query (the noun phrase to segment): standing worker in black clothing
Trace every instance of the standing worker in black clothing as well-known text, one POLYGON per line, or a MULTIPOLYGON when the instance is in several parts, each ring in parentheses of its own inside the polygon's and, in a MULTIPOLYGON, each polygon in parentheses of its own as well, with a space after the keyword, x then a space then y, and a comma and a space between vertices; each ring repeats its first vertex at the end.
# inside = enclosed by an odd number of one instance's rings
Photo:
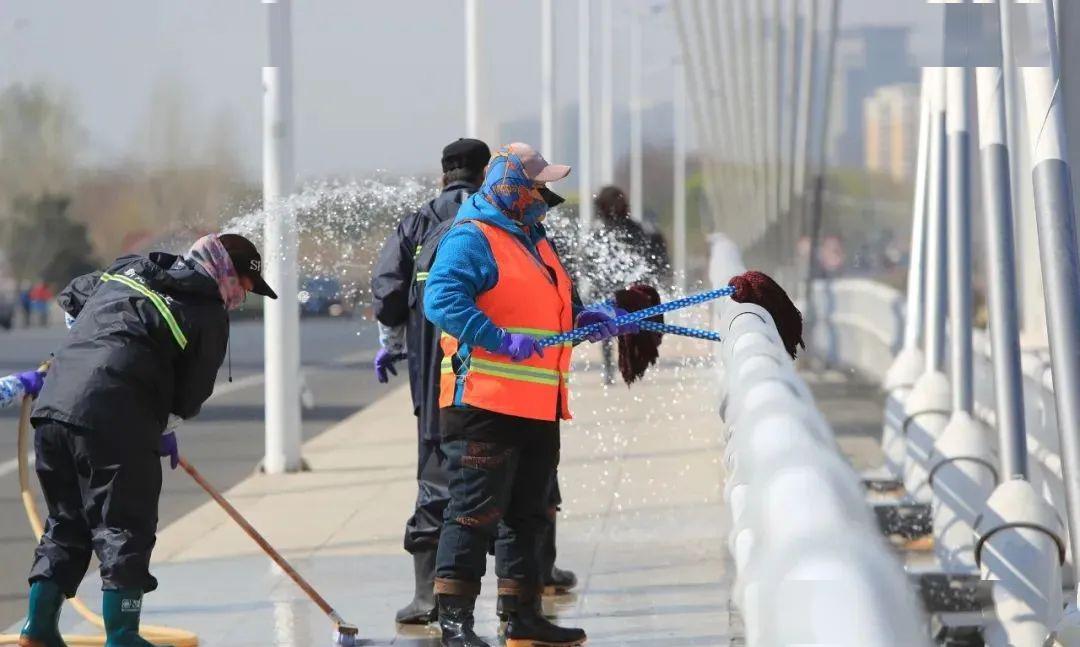
MULTIPOLYGON (((473 139, 459 139, 445 147, 442 154, 443 190, 440 195, 403 219, 384 245, 372 277, 375 315, 379 325, 381 348, 375 359, 375 370, 378 381, 385 383, 396 373, 395 363, 407 357, 414 415, 418 417, 418 493, 414 512, 406 524, 404 547, 414 558, 415 591, 414 600, 396 613, 396 621, 403 624, 427 624, 438 619, 433 590, 436 551, 449 498, 446 458, 440 450, 439 416, 439 380, 443 355, 439 344, 441 332, 425 319, 422 308, 422 287, 439 241, 452 223, 463 201, 479 189, 491 154, 486 143, 473 139)), ((549 588, 564 592, 576 585, 576 575, 554 567, 555 555, 554 511, 559 500, 557 488, 552 494, 552 521, 541 547, 549 588)))
POLYGON ((424 318, 415 297, 414 281, 426 278, 415 274, 415 260, 422 252, 430 234, 441 222, 453 220, 462 202, 478 189, 491 153, 485 142, 473 139, 459 139, 445 147, 442 154, 443 190, 440 195, 403 219, 385 243, 372 276, 375 317, 378 321, 381 347, 375 359, 375 370, 378 381, 385 383, 396 373, 395 363, 407 358, 414 415, 418 417, 418 492, 414 513, 406 524, 404 547, 413 556, 416 582, 415 600, 396 614, 397 622, 405 624, 427 624, 435 619, 435 606, 433 597, 434 557, 449 495, 445 461, 439 450, 438 388, 441 354, 438 350, 439 334, 424 318))
POLYGON ((18 644, 22 647, 56 647, 64 644, 57 625, 63 598, 74 596, 94 551, 100 562, 106 647, 148 647, 152 645, 138 635, 143 594, 158 587, 148 569, 156 531, 162 474, 159 456, 169 456, 174 470, 179 459, 175 428, 179 421, 196 416, 211 393, 230 337, 227 311, 239 306, 249 292, 277 298, 261 276, 261 257, 252 243, 240 235, 203 236, 184 257, 160 253, 119 258, 107 270, 75 278, 59 296, 59 304, 74 321, 68 336, 54 355, 45 383, 31 418, 35 431, 36 469, 48 508, 47 528, 37 548, 30 576, 29 613, 18 644))

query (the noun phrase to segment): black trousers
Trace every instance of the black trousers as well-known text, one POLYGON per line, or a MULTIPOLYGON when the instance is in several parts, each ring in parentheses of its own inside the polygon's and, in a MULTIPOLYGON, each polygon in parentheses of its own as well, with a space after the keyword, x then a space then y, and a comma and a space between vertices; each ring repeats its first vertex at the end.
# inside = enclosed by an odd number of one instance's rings
POLYGON ((438 546, 445 510, 450 498, 449 489, 450 476, 447 457, 443 454, 439 443, 420 439, 417 478, 418 490, 414 512, 406 524, 404 543, 405 550, 412 553, 435 550, 438 546))
POLYGON ((542 586, 541 543, 552 525, 553 512, 551 503, 560 445, 558 422, 536 421, 473 408, 450 408, 442 410, 443 453, 448 457, 450 501, 445 513, 436 562, 436 577, 478 585, 485 572, 487 550, 491 540, 495 540, 496 572, 499 577, 536 587, 542 586))
POLYGON ((48 420, 35 419, 36 470, 48 510, 45 533, 36 549, 29 581, 49 580, 57 584, 68 597, 73 596, 89 565, 92 550, 98 557, 104 590, 138 589, 148 593, 157 587, 157 580, 148 573, 151 553, 155 544, 162 476, 160 460, 156 451, 146 448, 144 443, 133 443, 121 433, 102 433, 48 420))
MULTIPOLYGON (((441 443, 420 438, 419 443, 417 479, 418 489, 413 515, 407 520, 404 536, 404 549, 411 554, 436 550, 442 530, 445 510, 450 500, 449 486, 450 474, 448 457, 442 452, 441 443)), ((552 488, 548 500, 548 514, 549 526, 545 531, 541 541, 541 573, 550 573, 556 559, 555 524, 557 512, 562 502, 556 474, 552 478, 552 488)))

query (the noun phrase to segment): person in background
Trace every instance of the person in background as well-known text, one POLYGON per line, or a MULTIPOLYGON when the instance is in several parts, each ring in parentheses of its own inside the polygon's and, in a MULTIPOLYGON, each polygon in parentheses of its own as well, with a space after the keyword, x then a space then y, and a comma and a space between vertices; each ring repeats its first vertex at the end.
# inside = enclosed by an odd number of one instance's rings
POLYGON ((44 384, 45 373, 40 370, 33 370, 14 374, 4 377, 0 377, 0 409, 12 406, 22 401, 25 396, 36 397, 44 384))
POLYGON ((424 291, 424 313, 444 333, 442 341, 444 356, 440 393, 442 450, 450 463, 450 500, 438 549, 435 586, 444 647, 489 647, 474 631, 474 607, 485 571, 488 544, 495 537, 499 600, 507 616, 506 645, 559 647, 582 645, 586 638, 584 630, 558 627, 543 617, 539 604, 543 583, 538 545, 545 527, 560 445, 560 420, 570 419, 567 384, 572 343, 541 347, 540 339, 594 323, 600 329, 589 338, 594 342, 622 333, 605 308, 582 310, 573 303, 573 286, 541 223, 549 210, 545 184, 567 177, 570 167, 550 164, 528 144, 515 143, 501 149, 489 166, 484 185, 462 207, 441 243, 424 291))
POLYGON ((648 240, 648 248, 647 257, 653 266, 653 271, 659 282, 664 285, 670 284, 672 277, 672 265, 666 240, 659 226, 657 213, 650 209, 643 209, 642 213, 641 226, 648 240))
POLYGON ((54 356, 31 418, 35 433, 36 471, 48 509, 46 530, 37 547, 29 578, 29 609, 19 642, 20 647, 53 647, 64 644, 57 627, 63 599, 74 596, 95 552, 100 562, 104 627, 108 647, 150 647, 150 643, 138 636, 143 594, 155 590, 158 583, 148 570, 155 541, 163 469, 158 457, 168 456, 173 470, 180 462, 175 430, 180 421, 196 416, 212 391, 226 351, 229 334, 228 311, 240 306, 248 292, 277 298, 261 275, 261 257, 252 242, 234 233, 201 237, 183 257, 163 253, 118 258, 108 269, 75 278, 60 294, 57 302, 73 320, 70 331, 54 356))
POLYGON ((29 296, 32 305, 31 308, 36 313, 39 327, 47 327, 48 323, 50 303, 54 297, 54 293, 47 283, 43 281, 38 281, 31 289, 29 296))
MULTIPOLYGON (((607 245, 616 251, 644 261, 636 276, 628 277, 622 269, 614 272, 606 270, 606 263, 591 269, 590 276, 593 291, 592 300, 599 301, 612 299, 616 291, 635 281, 645 281, 655 284, 664 280, 669 271, 662 235, 657 232, 651 237, 643 226, 631 218, 629 202, 624 192, 616 186, 605 186, 595 198, 596 224, 602 234, 608 238, 607 245)), ((613 340, 606 340, 602 345, 603 384, 612 385, 615 380, 615 356, 613 340)))
POLYGON ((19 304, 23 314, 24 327, 28 328, 32 327, 33 302, 31 298, 31 294, 30 289, 20 289, 18 292, 19 304))
POLYGON ((436 244, 432 235, 442 223, 452 222, 463 202, 480 188, 491 153, 487 144, 479 140, 461 138, 447 145, 442 152, 442 193, 415 212, 405 216, 385 242, 374 270, 371 284, 380 337, 380 348, 373 364, 379 383, 387 383, 391 375, 397 375, 396 363, 407 358, 413 409, 417 422, 418 461, 417 468, 418 493, 412 515, 405 524, 404 547, 413 557, 415 582, 414 600, 396 613, 396 621, 403 624, 426 624, 435 620, 436 612, 433 590, 436 552, 445 508, 449 498, 446 460, 439 450, 438 383, 442 355, 439 349, 439 333, 424 317, 416 296, 416 284, 422 284, 427 275, 416 273, 416 259, 436 244))

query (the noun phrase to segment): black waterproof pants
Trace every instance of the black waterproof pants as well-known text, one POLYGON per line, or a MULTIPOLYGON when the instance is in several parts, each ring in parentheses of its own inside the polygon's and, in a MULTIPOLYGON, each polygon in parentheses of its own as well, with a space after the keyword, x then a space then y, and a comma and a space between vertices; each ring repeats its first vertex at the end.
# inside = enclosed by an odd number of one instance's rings
POLYGON ((447 457, 443 454, 439 443, 420 439, 419 444, 419 452, 417 477, 418 491, 414 512, 406 524, 404 543, 405 550, 413 554, 437 549, 442 528, 444 513, 450 498, 448 485, 450 476, 447 457))
POLYGON ((73 596, 88 567, 92 551, 98 556, 103 590, 138 589, 148 593, 157 587, 157 580, 148 573, 151 553, 156 541, 159 499, 162 483, 161 463, 156 451, 145 448, 145 443, 133 443, 121 433, 102 433, 43 419, 35 419, 36 470, 48 510, 45 534, 38 545, 29 578, 30 583, 44 579, 55 582, 68 597, 73 596))
POLYGON ((542 586, 540 545, 550 527, 552 488, 559 456, 559 423, 525 419, 472 408, 449 408, 442 411, 443 453, 449 458, 451 499, 446 511, 437 557, 436 575, 440 580, 461 585, 444 587, 445 591, 477 589, 485 572, 487 551, 490 541, 495 538, 496 572, 500 579, 514 580, 528 586, 542 586))
MULTIPOLYGON (((411 554, 437 549, 442 530, 445 510, 450 500, 449 485, 450 475, 448 458, 442 451, 440 443, 421 439, 419 445, 417 480, 418 490, 413 515, 407 520, 404 536, 404 549, 411 554)), ((540 544, 542 573, 549 574, 556 558, 555 531, 556 515, 562 502, 556 474, 552 477, 552 487, 548 499, 548 516, 549 526, 545 531, 540 544)))

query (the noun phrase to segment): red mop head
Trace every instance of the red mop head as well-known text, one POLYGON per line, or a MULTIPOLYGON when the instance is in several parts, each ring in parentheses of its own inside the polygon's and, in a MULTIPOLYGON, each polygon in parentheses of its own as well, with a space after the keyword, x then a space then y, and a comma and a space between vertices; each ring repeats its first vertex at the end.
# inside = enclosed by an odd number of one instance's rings
MULTIPOLYGON (((662 335, 658 333, 643 331, 637 334, 619 336, 618 341, 619 368, 626 384, 630 384, 643 376, 648 367, 655 364, 659 356, 658 348, 661 343, 662 335)), ((640 283, 636 283, 623 290, 615 291, 615 302, 617 306, 630 313, 660 304, 661 300, 657 290, 651 286, 640 283)), ((647 319, 663 324, 663 315, 647 319)))
POLYGON ((760 306, 769 312, 773 319, 786 349, 794 360, 799 347, 806 348, 802 338, 803 328, 802 316, 786 292, 770 276, 758 271, 748 271, 731 279, 729 285, 735 288, 734 300, 741 303, 752 303, 760 306))

